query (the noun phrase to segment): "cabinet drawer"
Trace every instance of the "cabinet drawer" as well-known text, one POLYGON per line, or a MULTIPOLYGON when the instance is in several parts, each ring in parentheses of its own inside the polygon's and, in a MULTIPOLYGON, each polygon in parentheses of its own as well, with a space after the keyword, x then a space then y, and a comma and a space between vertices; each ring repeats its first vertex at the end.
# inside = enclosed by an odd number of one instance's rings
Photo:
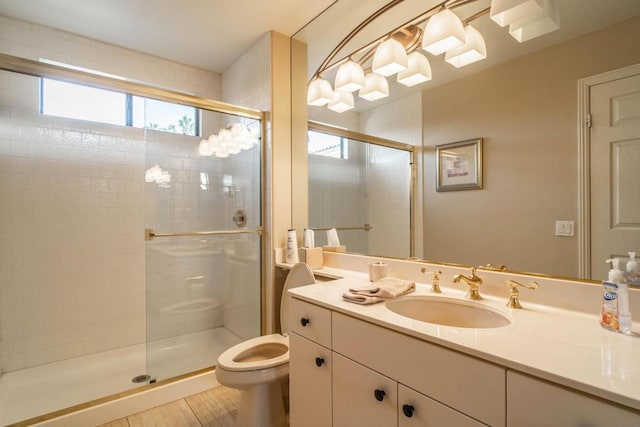
POLYGON ((333 353, 333 427, 375 426, 388 427, 393 427, 397 425, 397 383, 388 378, 338 354, 333 353))
POLYGON ((333 350, 359 362, 446 405, 456 409, 486 424, 497 427, 505 425, 505 369, 469 356, 338 313, 333 312, 332 327, 333 350))
POLYGON ((328 348, 331 348, 331 312, 324 308, 290 297, 289 310, 289 326, 290 330, 328 348))
POLYGON ((599 399, 512 371, 507 372, 507 425, 515 427, 559 426, 576 427, 584 426, 597 427, 615 426, 620 427, 635 427, 640 426, 640 412, 618 406, 599 399))
POLYGON ((292 332, 289 336, 290 356, 289 368, 290 372, 290 392, 289 396, 290 402, 290 427, 324 427, 331 426, 332 420, 332 397, 331 393, 332 385, 332 355, 330 350, 292 332))
POLYGON ((464 427, 484 427, 485 425, 432 399, 401 384, 398 385, 398 401, 399 407, 398 423, 399 427, 449 426, 464 427))

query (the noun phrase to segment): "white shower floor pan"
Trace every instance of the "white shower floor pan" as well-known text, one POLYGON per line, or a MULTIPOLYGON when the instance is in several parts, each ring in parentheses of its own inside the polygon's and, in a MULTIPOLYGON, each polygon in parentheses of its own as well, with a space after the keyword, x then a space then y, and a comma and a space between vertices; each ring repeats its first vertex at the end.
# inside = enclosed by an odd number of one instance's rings
POLYGON ((224 328, 216 328, 204 331, 157 341, 149 343, 148 356, 145 344, 136 345, 57 362, 7 373, 0 376, 0 427, 129 390, 145 384, 134 384, 131 379, 142 374, 148 374, 159 381, 214 365, 218 355, 231 346, 241 341, 239 337, 224 328))

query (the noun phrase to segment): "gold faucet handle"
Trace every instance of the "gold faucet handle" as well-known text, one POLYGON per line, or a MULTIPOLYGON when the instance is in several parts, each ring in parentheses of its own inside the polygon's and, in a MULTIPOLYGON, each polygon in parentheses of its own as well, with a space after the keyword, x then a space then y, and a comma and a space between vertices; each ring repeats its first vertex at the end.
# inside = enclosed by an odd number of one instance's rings
POLYGON ((510 308, 519 309, 523 308, 519 301, 519 291, 517 287, 520 286, 529 289, 533 290, 538 289, 539 286, 537 282, 532 282, 527 285, 514 280, 506 280, 506 284, 510 287, 510 296, 506 306, 510 308))
MULTIPOLYGON (((442 273, 442 271, 438 270, 433 272, 432 286, 430 290, 431 293, 442 293, 442 292, 439 286, 439 277, 442 273)), ((429 273, 426 268, 422 268, 421 271, 424 274, 429 273)))

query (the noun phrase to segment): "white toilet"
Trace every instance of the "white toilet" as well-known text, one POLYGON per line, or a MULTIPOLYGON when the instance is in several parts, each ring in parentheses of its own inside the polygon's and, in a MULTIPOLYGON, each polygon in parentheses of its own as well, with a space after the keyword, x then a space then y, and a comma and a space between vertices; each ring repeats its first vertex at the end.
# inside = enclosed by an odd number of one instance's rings
POLYGON ((237 427, 277 427, 286 426, 286 418, 282 394, 282 381, 287 378, 289 371, 288 306, 287 289, 315 283, 313 273, 306 263, 296 263, 287 276, 282 292, 280 314, 282 334, 272 334, 251 339, 233 346, 219 356, 215 371, 218 382, 223 385, 242 390, 237 416, 237 427))

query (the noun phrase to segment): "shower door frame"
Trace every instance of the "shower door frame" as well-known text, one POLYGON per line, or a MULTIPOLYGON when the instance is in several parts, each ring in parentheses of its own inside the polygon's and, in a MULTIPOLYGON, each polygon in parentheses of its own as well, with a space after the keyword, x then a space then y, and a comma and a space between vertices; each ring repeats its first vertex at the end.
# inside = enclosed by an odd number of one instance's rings
MULTIPOLYGON (((96 74, 0 53, 0 70, 40 78, 44 78, 77 84, 169 102, 260 121, 261 132, 260 147, 261 182, 259 199, 261 220, 256 232, 260 237, 260 330, 263 336, 266 332, 266 292, 265 279, 268 275, 266 260, 268 244, 264 226, 266 215, 265 196, 267 174, 266 169, 267 113, 259 110, 221 102, 147 84, 96 74)), ((188 373, 119 393, 59 410, 27 421, 39 422, 127 396, 213 370, 211 367, 188 373)), ((143 228, 140 232, 140 238, 145 240, 146 232, 143 228)))

